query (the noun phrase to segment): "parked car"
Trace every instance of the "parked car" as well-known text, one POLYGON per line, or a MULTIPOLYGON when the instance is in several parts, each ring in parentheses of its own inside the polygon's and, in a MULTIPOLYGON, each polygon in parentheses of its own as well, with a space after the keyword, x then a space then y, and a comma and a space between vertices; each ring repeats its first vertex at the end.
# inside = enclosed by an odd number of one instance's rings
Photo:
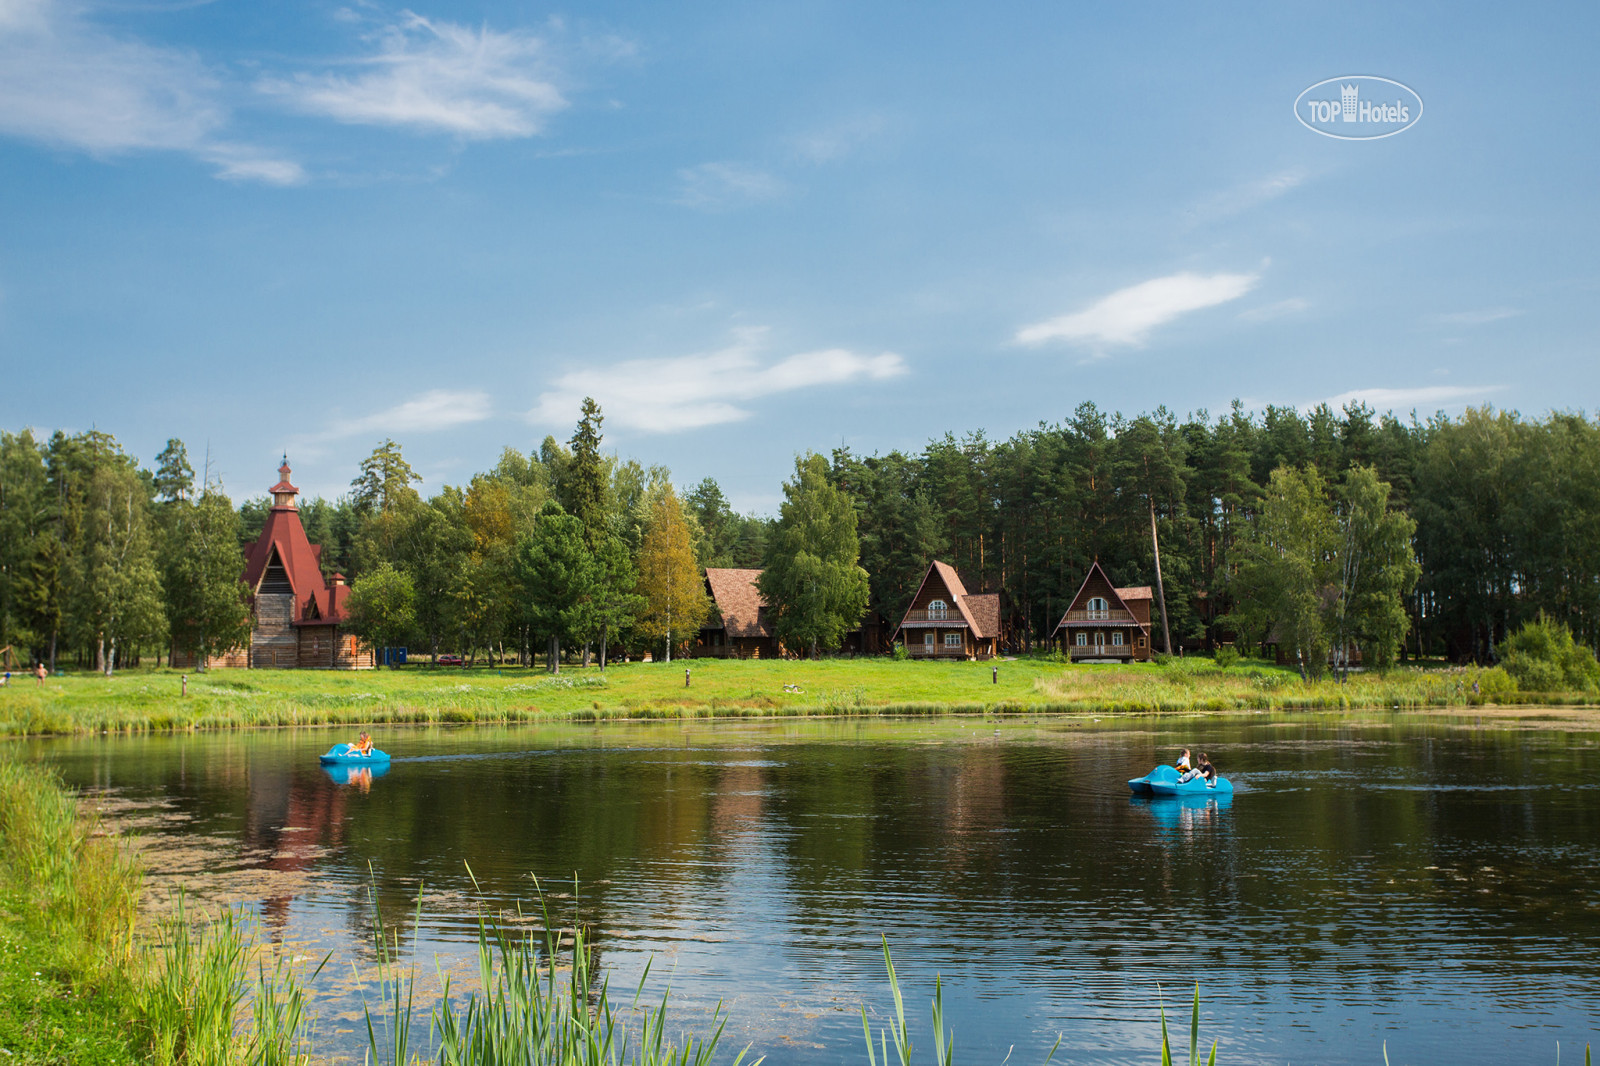
POLYGON ((444 666, 464 666, 465 664, 463 657, 457 654, 447 654, 437 656, 435 660, 435 665, 444 666))

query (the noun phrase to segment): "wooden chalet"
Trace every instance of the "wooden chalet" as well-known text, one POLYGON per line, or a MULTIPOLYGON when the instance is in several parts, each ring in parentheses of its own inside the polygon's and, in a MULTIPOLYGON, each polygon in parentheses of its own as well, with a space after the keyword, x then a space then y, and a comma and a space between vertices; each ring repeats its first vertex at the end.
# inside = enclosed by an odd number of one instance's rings
POLYGON ((1153 595, 1150 586, 1116 588, 1097 560, 1091 568, 1052 636, 1073 661, 1099 662, 1146 661, 1152 659, 1151 606, 1153 595))
POLYGON ((716 608, 713 618, 701 629, 695 651, 696 656, 747 659, 775 658, 781 655, 781 649, 774 637, 767 615, 768 608, 756 585, 762 569, 707 568, 705 575, 706 588, 716 608))
POLYGON ((975 659, 992 658, 997 654, 1000 631, 1000 605, 998 593, 968 593, 954 567, 935 560, 930 565, 894 636, 894 642, 902 644, 910 656, 917 658, 946 658, 975 659))
MULTIPOLYGON (((341 573, 325 579, 319 564, 323 546, 309 543, 295 501, 299 490, 289 482, 291 471, 286 457, 278 471, 280 480, 269 489, 273 501, 259 539, 246 550, 245 580, 252 606, 252 629, 249 645, 212 658, 207 665, 214 667, 363 669, 375 666, 374 654, 342 627, 347 617, 346 604, 350 589, 341 573)), ((192 657, 176 656, 174 666, 194 666, 192 657)))

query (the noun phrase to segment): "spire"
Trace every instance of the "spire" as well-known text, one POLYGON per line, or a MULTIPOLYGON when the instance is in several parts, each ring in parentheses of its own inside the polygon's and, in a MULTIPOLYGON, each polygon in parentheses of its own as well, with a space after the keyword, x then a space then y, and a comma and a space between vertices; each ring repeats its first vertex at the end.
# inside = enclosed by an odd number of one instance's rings
POLYGON ((289 482, 291 470, 285 453, 278 471, 280 480, 268 490, 273 498, 273 507, 278 508, 282 507, 295 508, 294 498, 298 493, 298 489, 289 482))

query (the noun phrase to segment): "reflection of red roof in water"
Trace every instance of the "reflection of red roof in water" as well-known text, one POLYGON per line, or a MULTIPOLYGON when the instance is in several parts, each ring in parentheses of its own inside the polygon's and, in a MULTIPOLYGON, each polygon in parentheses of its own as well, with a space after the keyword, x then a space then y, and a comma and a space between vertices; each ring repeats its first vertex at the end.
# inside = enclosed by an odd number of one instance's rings
POLYGON ((345 620, 349 587, 342 584, 331 584, 323 577, 320 567, 321 546, 309 543, 293 498, 300 491, 289 482, 290 469, 286 459, 279 469, 280 481, 270 489, 276 503, 269 510, 266 522, 256 543, 247 548, 244 580, 252 596, 260 591, 263 579, 274 560, 281 564, 294 597, 293 620, 300 625, 333 625, 345 620))

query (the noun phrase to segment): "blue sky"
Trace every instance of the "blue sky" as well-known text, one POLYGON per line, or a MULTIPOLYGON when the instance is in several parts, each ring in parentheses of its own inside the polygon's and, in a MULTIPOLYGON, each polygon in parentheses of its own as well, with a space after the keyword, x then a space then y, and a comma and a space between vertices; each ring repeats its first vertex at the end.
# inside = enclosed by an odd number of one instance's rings
POLYGON ((1213 9, 1206 5, 534 4, 0 0, 0 426, 108 430, 148 462, 170 435, 205 453, 235 498, 260 493, 286 449, 302 489, 336 496, 380 437, 394 436, 434 490, 493 465, 501 449, 568 437, 583 394, 602 401, 609 447, 669 467, 681 485, 712 475, 742 509, 771 511, 797 451, 914 449, 947 430, 1000 435, 1065 416, 1084 399, 1127 413, 1361 398, 1381 409, 1433 411, 1489 403, 1527 412, 1595 407, 1600 291, 1593 70, 1600 34, 1596 5, 1270 4, 1213 9), (1422 96, 1426 114, 1401 135, 1356 143, 1319 136, 1295 120, 1294 99, 1315 81, 1358 72, 1399 80, 1422 96))

